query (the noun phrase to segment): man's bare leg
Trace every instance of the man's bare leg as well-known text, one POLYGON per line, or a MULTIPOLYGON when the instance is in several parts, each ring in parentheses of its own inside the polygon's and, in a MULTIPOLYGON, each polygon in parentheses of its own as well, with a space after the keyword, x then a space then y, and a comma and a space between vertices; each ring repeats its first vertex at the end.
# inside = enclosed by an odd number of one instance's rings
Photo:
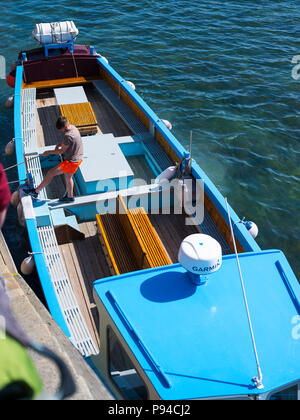
POLYGON ((66 183, 67 191, 67 196, 68 198, 72 198, 73 196, 73 190, 74 186, 73 175, 72 173, 64 173, 66 183))
POLYGON ((39 186, 35 188, 36 193, 39 193, 43 188, 47 187, 55 176, 62 175, 63 173, 63 171, 57 166, 58 167, 51 168, 47 173, 43 181, 42 182, 39 186))

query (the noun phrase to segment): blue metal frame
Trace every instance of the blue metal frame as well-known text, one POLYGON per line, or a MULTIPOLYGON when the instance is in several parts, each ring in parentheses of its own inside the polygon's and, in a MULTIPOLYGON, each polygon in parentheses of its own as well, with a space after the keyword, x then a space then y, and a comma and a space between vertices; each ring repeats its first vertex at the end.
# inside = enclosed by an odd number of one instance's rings
POLYGON ((45 57, 49 58, 48 57, 49 55, 48 53, 50 49, 56 49, 65 48, 69 48, 70 50, 70 52, 73 56, 74 50, 74 41, 76 39, 73 39, 73 40, 68 42, 56 44, 43 44, 45 53, 45 57))
MULTIPOLYGON (((150 123, 158 130, 180 159, 189 156, 189 154, 174 136, 162 121, 151 109, 145 102, 111 66, 102 58, 98 58, 98 63, 107 73, 134 102, 149 119, 150 123)), ((222 216, 226 221, 228 220, 226 204, 224 198, 209 178, 196 162, 192 161, 192 173, 195 178, 204 180, 205 190, 206 193, 212 201, 222 216)), ((249 233, 243 224, 239 223, 240 219, 233 209, 229 205, 230 214, 236 237, 246 252, 247 251, 258 252, 262 250, 249 233)))
POLYGON ((16 157, 18 165, 18 174, 21 185, 25 183, 24 179, 28 178, 27 177, 26 168, 24 161, 23 135, 22 130, 22 118, 21 114, 22 100, 22 93, 23 71, 23 66, 17 66, 16 73, 15 89, 14 104, 14 128, 16 157))

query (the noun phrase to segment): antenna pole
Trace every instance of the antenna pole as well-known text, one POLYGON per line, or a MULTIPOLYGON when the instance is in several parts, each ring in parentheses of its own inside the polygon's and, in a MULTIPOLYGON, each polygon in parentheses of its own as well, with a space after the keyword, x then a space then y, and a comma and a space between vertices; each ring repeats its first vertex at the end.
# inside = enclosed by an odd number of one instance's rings
POLYGON ((190 131, 190 155, 188 164, 189 174, 191 174, 191 170, 192 158, 192 131, 190 131))
POLYGON ((235 239, 231 220, 228 203, 227 198, 225 198, 226 205, 227 207, 227 211, 230 227, 232 239, 234 247, 235 254, 241 282, 246 309, 248 320, 250 331, 253 347, 254 352, 257 366, 258 376, 259 377, 254 377, 253 380, 255 384, 258 389, 263 389, 264 387, 262 383, 262 378, 263 378, 259 362, 256 345, 253 330, 250 314, 245 290, 243 278, 239 261, 235 239))

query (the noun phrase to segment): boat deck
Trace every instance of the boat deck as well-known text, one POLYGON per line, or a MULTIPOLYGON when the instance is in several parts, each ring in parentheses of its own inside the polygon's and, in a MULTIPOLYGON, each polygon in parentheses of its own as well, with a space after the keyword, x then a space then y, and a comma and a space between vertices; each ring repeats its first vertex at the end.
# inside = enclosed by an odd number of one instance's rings
MULTIPOLYGON (((46 91, 38 92, 36 101, 37 113, 37 131, 38 147, 42 147, 54 145, 62 141, 62 134, 57 130, 55 126, 57 118, 61 115, 60 110, 55 97, 53 89, 51 89, 46 91)), ((98 92, 92 84, 89 84, 82 86, 91 105, 98 123, 98 134, 106 134, 111 133, 116 137, 128 136, 134 134, 126 125, 110 105, 98 92)))
MULTIPOLYGON (((58 246, 75 296, 92 338, 96 344, 100 346, 98 330, 99 326, 98 312, 93 299, 93 283, 97 280, 110 276, 111 272, 99 238, 96 220, 78 223, 79 229, 85 236, 85 240, 75 240, 58 246)), ((223 254, 231 253, 230 247, 206 211, 203 224, 199 227, 185 224, 185 214, 149 214, 149 218, 172 262, 177 264, 180 244, 188 235, 201 232, 210 234, 221 243, 223 254)), ((37 111, 37 130, 38 147, 53 146, 62 141, 62 135, 56 128, 56 121, 61 112, 52 89, 38 91, 36 103, 37 111)), ((130 136, 134 134, 108 102, 91 83, 83 86, 88 101, 90 102, 98 123, 98 134, 112 134, 116 137, 130 136)), ((56 176, 46 190, 47 198, 56 199, 64 194, 66 189, 64 176, 56 176)), ((150 184, 151 175, 144 161, 137 159, 133 156, 128 156, 128 162, 132 167, 135 175, 143 176, 150 184)), ((76 183, 74 191, 75 196, 81 195, 76 183)), ((43 168, 42 174, 44 177, 48 169, 43 168)))
POLYGON ((94 303, 93 296, 93 282, 98 279, 110 276, 109 266, 107 266, 103 250, 97 233, 96 222, 92 221, 79 224, 80 231, 85 234, 85 239, 82 241, 77 240, 63 245, 59 245, 60 251, 63 257, 70 281, 76 297, 79 306, 84 317, 90 332, 95 342, 99 345, 98 330, 98 312, 94 303))

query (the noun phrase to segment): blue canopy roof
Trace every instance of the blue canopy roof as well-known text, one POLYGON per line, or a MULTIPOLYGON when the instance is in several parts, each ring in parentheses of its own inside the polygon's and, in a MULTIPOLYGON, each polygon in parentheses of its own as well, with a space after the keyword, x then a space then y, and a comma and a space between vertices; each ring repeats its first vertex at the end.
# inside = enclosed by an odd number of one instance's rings
POLYGON ((196 286, 192 283, 185 269, 179 264, 153 269, 145 270, 104 279, 94 282, 95 289, 117 327, 162 399, 183 399, 255 394, 266 392, 300 378, 300 341, 293 334, 293 319, 300 314, 300 290, 299 285, 284 255, 279 251, 265 251, 258 253, 247 253, 239 255, 262 373, 264 389, 259 391, 252 382, 252 378, 257 375, 257 370, 242 291, 235 256, 224 256, 221 269, 210 276, 206 285, 196 286))

